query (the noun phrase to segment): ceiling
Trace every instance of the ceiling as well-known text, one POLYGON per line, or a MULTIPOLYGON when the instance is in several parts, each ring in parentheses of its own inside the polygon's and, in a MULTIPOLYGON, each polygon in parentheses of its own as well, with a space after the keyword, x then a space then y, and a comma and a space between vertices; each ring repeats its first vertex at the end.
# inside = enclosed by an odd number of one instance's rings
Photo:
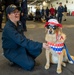
POLYGON ((38 4, 43 2, 44 1, 49 2, 53 0, 27 0, 28 4, 38 4))
MULTIPOLYGON (((33 5, 38 4, 42 4, 43 2, 44 1, 48 3, 49 3, 57 0, 27 0, 27 3, 33 5)), ((21 2, 23 0, 18 0, 21 2)))
POLYGON ((42 2, 44 1, 48 3, 55 1, 58 1, 56 0, 27 0, 27 3, 32 5, 37 4, 35 5, 40 4, 44 3, 42 2))

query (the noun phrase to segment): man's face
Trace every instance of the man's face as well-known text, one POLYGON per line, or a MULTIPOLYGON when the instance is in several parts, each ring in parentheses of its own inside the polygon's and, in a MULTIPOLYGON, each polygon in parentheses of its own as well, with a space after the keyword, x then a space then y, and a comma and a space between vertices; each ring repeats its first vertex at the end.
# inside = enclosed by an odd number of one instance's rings
POLYGON ((58 4, 61 6, 62 6, 62 4, 58 4))
POLYGON ((14 10, 14 11, 9 14, 8 15, 9 19, 13 21, 14 22, 16 22, 20 20, 20 11, 17 9, 14 10))

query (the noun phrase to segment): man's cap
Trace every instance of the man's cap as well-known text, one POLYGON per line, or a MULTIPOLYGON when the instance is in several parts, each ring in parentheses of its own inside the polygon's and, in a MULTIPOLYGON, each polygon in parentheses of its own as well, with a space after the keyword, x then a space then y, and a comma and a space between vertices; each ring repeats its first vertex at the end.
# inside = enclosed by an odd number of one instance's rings
POLYGON ((47 27, 49 25, 56 26, 62 28, 62 24, 61 24, 55 19, 49 19, 47 23, 46 21, 45 27, 47 27))
POLYGON ((16 9, 20 10, 20 7, 18 7, 13 4, 9 5, 6 9, 6 14, 10 14, 12 12, 16 9))

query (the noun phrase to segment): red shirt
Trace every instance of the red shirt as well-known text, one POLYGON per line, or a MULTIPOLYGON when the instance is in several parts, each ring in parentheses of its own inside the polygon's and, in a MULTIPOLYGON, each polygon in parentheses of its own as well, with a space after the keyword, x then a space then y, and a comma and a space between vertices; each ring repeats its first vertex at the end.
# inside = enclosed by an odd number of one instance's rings
POLYGON ((50 14, 53 16, 55 13, 55 9, 54 8, 50 8, 50 14))

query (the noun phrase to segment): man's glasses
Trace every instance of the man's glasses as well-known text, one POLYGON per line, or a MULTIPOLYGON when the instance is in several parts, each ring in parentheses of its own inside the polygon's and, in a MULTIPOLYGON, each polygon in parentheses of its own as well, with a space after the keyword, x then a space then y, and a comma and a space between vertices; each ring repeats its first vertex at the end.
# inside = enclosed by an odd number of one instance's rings
POLYGON ((10 12, 13 14, 20 14, 20 11, 12 11, 14 12, 10 12))

